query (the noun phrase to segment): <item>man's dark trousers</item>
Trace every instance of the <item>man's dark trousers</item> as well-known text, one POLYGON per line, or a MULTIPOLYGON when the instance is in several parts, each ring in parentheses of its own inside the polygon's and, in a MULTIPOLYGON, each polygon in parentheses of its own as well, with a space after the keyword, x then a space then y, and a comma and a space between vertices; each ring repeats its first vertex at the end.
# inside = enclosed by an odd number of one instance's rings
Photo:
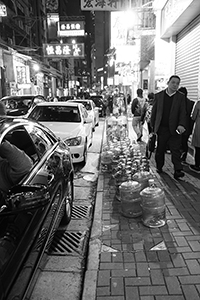
POLYGON ((165 154, 167 147, 168 146, 171 152, 171 159, 174 166, 174 171, 181 170, 182 170, 181 157, 181 135, 175 134, 176 135, 171 135, 171 134, 168 127, 163 127, 161 125, 158 131, 157 145, 156 149, 155 158, 157 169, 162 169, 164 165, 165 159, 165 154))

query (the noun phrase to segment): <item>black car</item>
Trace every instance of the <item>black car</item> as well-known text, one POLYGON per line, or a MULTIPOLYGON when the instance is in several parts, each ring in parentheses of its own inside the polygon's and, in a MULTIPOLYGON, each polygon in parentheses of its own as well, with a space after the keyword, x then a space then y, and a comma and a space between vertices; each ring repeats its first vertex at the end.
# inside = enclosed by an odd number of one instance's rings
POLYGON ((94 95, 90 96, 90 99, 92 99, 96 106, 99 107, 99 116, 103 117, 104 115, 104 108, 103 97, 100 95, 94 95))
POLYGON ((1 191, 0 220, 0 300, 24 299, 33 280, 38 266, 45 251, 48 251, 55 232, 61 222, 63 225, 69 223, 71 217, 74 194, 74 184, 73 186, 74 172, 71 156, 68 147, 64 142, 59 140, 50 130, 36 122, 21 118, 6 117, 0 117, 0 146, 2 143, 13 144, 25 152, 32 161, 30 169, 23 178, 6 193, 1 191))
POLYGON ((20 96, 16 95, 17 96, 6 96, 0 99, 1 102, 3 102, 6 108, 6 111, 7 115, 16 116, 21 116, 27 114, 28 110, 33 107, 37 103, 46 101, 46 99, 41 95, 24 95, 20 96))

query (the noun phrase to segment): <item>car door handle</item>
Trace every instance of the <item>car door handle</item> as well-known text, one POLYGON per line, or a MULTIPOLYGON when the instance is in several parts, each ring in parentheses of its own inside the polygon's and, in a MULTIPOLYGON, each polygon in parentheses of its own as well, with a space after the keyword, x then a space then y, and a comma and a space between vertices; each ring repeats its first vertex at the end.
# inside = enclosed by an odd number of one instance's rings
POLYGON ((50 173, 52 174, 48 174, 48 184, 50 185, 54 179, 55 175, 54 177, 54 174, 50 173))

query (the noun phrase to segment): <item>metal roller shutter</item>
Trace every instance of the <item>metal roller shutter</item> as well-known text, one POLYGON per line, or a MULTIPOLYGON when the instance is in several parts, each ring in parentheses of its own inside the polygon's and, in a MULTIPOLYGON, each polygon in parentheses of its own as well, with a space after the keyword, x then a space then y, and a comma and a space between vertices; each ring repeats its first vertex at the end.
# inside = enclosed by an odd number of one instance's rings
POLYGON ((181 86, 185 86, 188 91, 188 97, 192 100, 197 100, 198 84, 199 79, 200 63, 200 15, 190 23, 177 35, 176 48, 175 72, 181 79, 181 86))

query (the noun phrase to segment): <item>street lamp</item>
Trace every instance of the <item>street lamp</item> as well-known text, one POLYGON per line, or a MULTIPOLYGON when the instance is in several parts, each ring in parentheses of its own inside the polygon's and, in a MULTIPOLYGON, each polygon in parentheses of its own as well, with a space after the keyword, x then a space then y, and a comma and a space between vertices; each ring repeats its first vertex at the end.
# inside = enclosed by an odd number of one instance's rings
POLYGON ((33 69, 36 73, 37 72, 41 69, 40 68, 39 64, 35 64, 37 63, 33 64, 33 69))

